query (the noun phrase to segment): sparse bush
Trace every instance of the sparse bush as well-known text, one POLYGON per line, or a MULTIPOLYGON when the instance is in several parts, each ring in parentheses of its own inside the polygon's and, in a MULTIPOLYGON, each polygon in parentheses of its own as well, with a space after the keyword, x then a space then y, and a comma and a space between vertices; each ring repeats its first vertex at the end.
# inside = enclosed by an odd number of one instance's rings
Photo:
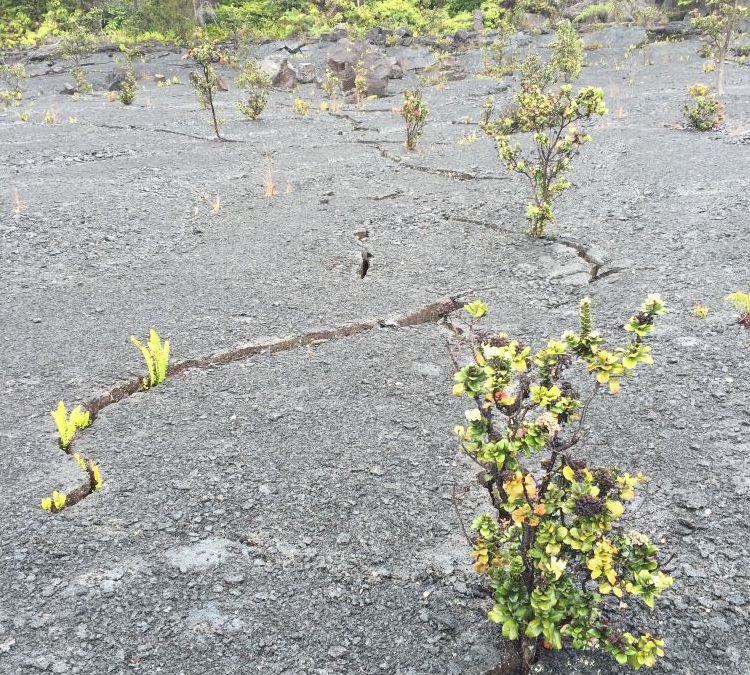
POLYGON ((578 77, 582 71, 584 57, 583 42, 570 21, 564 20, 558 24, 556 37, 551 44, 552 50, 551 64, 562 76, 566 83, 578 77))
POLYGON ((7 64, 0 60, 0 109, 19 104, 23 97, 23 90, 22 83, 27 77, 24 65, 20 63, 7 64))
POLYGON ((717 92, 720 97, 724 95, 725 67, 725 61, 727 57, 739 24, 744 19, 750 16, 750 6, 742 6, 738 0, 707 0, 706 5, 710 11, 706 16, 695 15, 692 21, 693 26, 700 32, 704 48, 712 59, 712 69, 717 69, 717 92))
POLYGON ((499 156, 508 170, 527 176, 533 191, 533 201, 527 206, 527 217, 530 223, 529 235, 539 237, 544 234, 547 226, 554 222, 552 206, 554 200, 571 185, 562 175, 568 170, 571 160, 590 139, 589 135, 578 130, 574 125, 606 113, 603 90, 591 87, 583 88, 574 96, 570 85, 564 85, 556 92, 546 91, 536 81, 522 81, 521 89, 516 96, 518 108, 513 117, 504 117, 483 126, 483 130, 496 141, 499 156), (510 135, 515 129, 530 133, 533 139, 533 145, 530 151, 525 153, 520 143, 512 141, 510 135))
POLYGON ((586 23, 590 22, 599 23, 603 23, 609 21, 615 13, 616 7, 612 1, 605 3, 596 3, 584 8, 579 14, 574 17, 574 22, 579 23, 586 23))
POLYGON ((70 72, 75 81, 77 91, 82 94, 89 94, 93 89, 81 64, 83 59, 94 51, 98 43, 98 39, 92 29, 89 17, 81 17, 71 23, 64 34, 60 44, 60 50, 63 58, 72 62, 72 66, 70 72))
POLYGON ((726 296, 726 300, 732 303, 739 314, 738 321, 739 324, 746 328, 750 328, 750 293, 746 293, 737 291, 726 296))
POLYGON ((223 62, 224 58, 223 54, 212 43, 206 43, 190 49, 185 56, 191 59, 198 65, 199 69, 190 73, 189 80, 196 92, 200 105, 211 112, 213 128, 217 139, 222 140, 219 128, 219 121, 217 117, 214 98, 219 89, 219 77, 214 67, 215 63, 223 62))
POLYGON ((503 18, 496 21, 496 28, 498 33, 493 42, 483 48, 484 73, 488 76, 497 78, 512 75, 516 67, 516 56, 515 52, 509 52, 509 48, 511 43, 511 37, 515 31, 515 29, 509 18, 503 15, 503 18))
POLYGON ((257 119, 265 108, 272 83, 270 78, 254 60, 249 60, 244 65, 239 76, 236 81, 236 85, 244 92, 243 99, 235 104, 238 110, 249 119, 253 120, 257 119))
POLYGON ((407 150, 415 150, 417 142, 423 133, 429 113, 429 109, 422 99, 422 95, 421 90, 405 90, 401 111, 401 115, 404 119, 406 123, 406 137, 405 146, 407 150))
POLYGON ((480 300, 465 306, 472 317, 460 345, 474 356, 468 365, 456 366, 454 394, 477 404, 465 412, 467 424, 454 427, 463 451, 481 467, 480 480, 487 490, 494 511, 477 517, 472 524, 474 569, 488 578, 495 603, 487 618, 501 625, 504 638, 518 641, 521 673, 529 674, 542 639, 547 649, 560 650, 567 641, 576 649, 602 648, 618 662, 636 668, 653 666, 663 654, 664 641, 646 632, 637 636, 616 625, 618 601, 621 609, 629 596, 652 608, 661 592, 673 583, 659 568, 658 551, 648 537, 619 525, 627 503, 634 498, 636 486, 648 479, 641 474, 632 475, 613 467, 591 467, 572 451, 583 438, 585 417, 604 384, 613 395, 619 391, 621 380, 631 376, 639 363, 652 364, 650 349, 643 340, 652 330, 655 318, 665 311, 659 296, 650 296, 624 327, 634 338, 622 345, 606 351, 602 337, 592 330, 590 300, 581 301, 579 333, 569 332, 536 352, 503 334, 493 335, 479 330, 477 322, 488 310, 480 300), (567 369, 578 363, 595 378, 585 397, 564 377, 567 369), (540 463, 528 457, 543 455, 540 463))
POLYGON ((708 86, 704 84, 699 83, 688 86, 688 93, 692 98, 692 102, 684 106, 684 112, 688 126, 700 131, 708 131, 718 127, 722 118, 722 104, 714 93, 710 91, 708 86))
POLYGON ((329 67, 327 67, 321 83, 321 87, 331 101, 336 100, 342 95, 341 81, 337 74, 329 67))
POLYGON ((166 380, 170 351, 170 340, 162 342, 158 334, 155 330, 151 329, 149 333, 149 338, 146 345, 142 344, 137 338, 131 336, 131 342, 140 349, 145 361, 148 372, 148 378, 144 378, 142 381, 144 388, 149 389, 166 380))
POLYGON ((304 118, 309 117, 310 111, 310 103, 304 99, 300 97, 295 97, 293 104, 293 110, 304 118))
POLYGON ((695 302, 692 307, 692 311, 693 315, 699 318, 703 319, 707 317, 710 311, 709 307, 701 302, 695 302))
POLYGON ((354 87, 356 102, 360 106, 367 96, 367 80, 363 61, 360 59, 355 66, 355 74, 354 87))
POLYGON ((560 73, 553 63, 544 61, 541 57, 538 52, 532 52, 519 64, 519 70, 521 82, 530 85, 534 85, 543 90, 558 82, 560 77, 560 73))
POLYGON ((132 69, 128 69, 126 72, 121 84, 121 88, 118 97, 121 103, 125 105, 130 105, 134 102, 137 89, 137 81, 134 73, 132 69))

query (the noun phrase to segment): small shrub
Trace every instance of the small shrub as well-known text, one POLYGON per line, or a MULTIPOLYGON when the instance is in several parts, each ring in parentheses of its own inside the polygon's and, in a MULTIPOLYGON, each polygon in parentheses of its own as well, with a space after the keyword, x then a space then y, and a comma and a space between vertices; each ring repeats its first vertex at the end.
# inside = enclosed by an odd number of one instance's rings
POLYGON ((90 425, 91 421, 90 413, 81 409, 80 406, 76 406, 68 413, 65 405, 63 401, 59 401, 58 406, 53 410, 50 413, 57 427, 59 444, 62 450, 68 450, 77 430, 84 429, 90 425))
POLYGON ((235 104, 237 108, 243 115, 252 120, 257 119, 265 108, 272 83, 270 78, 255 61, 249 60, 243 67, 239 76, 236 80, 236 85, 244 91, 243 99, 235 104))
POLYGON ((570 85, 564 85, 556 92, 545 91, 540 84, 532 79, 524 81, 516 98, 518 108, 513 117, 505 117, 484 125, 483 130, 496 141, 498 154, 508 170, 522 174, 530 181, 533 191, 533 201, 527 206, 527 218, 530 223, 529 235, 539 237, 545 233, 546 227, 554 222, 552 206, 555 199, 572 184, 562 176, 569 168, 572 158, 578 154, 582 146, 591 140, 589 135, 578 130, 574 125, 606 113, 603 90, 591 87, 583 88, 574 96, 570 85), (520 143, 512 141, 510 135, 515 129, 532 134, 533 143, 531 150, 525 153, 520 143))
POLYGON ((321 87, 331 101, 336 100, 342 96, 341 82, 339 78, 329 66, 326 70, 321 83, 321 87))
POLYGON ((750 293, 738 292, 734 292, 726 296, 726 300, 732 303, 739 314, 738 323, 746 328, 750 328, 750 293))
POLYGON ((695 302, 692 307, 692 312, 694 316, 701 319, 705 319, 708 315, 710 310, 708 306, 700 302, 695 302))
POLYGON ((710 12, 702 17, 697 11, 692 21, 693 26, 699 31, 705 52, 711 57, 713 68, 717 70, 717 92, 720 97, 724 95, 725 64, 733 39, 741 22, 750 16, 750 6, 745 6, 734 0, 707 0, 706 5, 710 12))
POLYGON ((360 59, 355 66, 355 74, 354 87, 356 102, 359 107, 366 98, 367 96, 367 80, 363 62, 360 59))
POLYGON ((67 500, 67 496, 60 491, 54 490, 51 496, 41 500, 41 508, 52 513, 56 513, 60 511, 65 507, 67 500))
POLYGON ((223 54, 211 43, 205 43, 191 49, 187 52, 186 57, 192 59, 198 66, 198 70, 190 73, 189 80, 195 90, 199 102, 202 108, 210 110, 213 128, 217 139, 222 140, 219 128, 220 123, 216 113, 215 96, 219 89, 219 77, 213 65, 224 61, 223 54))
POLYGON ((517 65, 517 58, 515 52, 510 52, 511 37, 515 30, 510 20, 506 17, 496 22, 496 28, 498 33, 494 41, 482 49, 484 68, 483 73, 490 77, 498 78, 512 75, 517 65))
POLYGON ((405 90, 401 113, 406 123, 406 137, 405 146, 407 150, 414 150, 418 140, 423 133, 429 113, 428 107, 422 100, 422 94, 420 90, 405 90))
POLYGON ((146 363, 149 377, 142 380, 144 388, 148 389, 166 380, 170 351, 170 340, 162 342, 159 336, 155 330, 151 329, 149 333, 149 338, 146 346, 133 336, 130 339, 133 344, 140 349, 146 363))
POLYGON ((709 90, 708 86, 699 83, 691 85, 688 89, 688 93, 693 98, 691 104, 686 104, 683 108, 687 123, 690 127, 700 131, 708 131, 718 127, 722 118, 722 104, 714 93, 709 90))
POLYGON ((623 528, 619 521, 646 475, 626 473, 612 467, 590 467, 572 451, 583 438, 583 424, 592 402, 605 385, 613 395, 620 390, 620 381, 631 376, 638 364, 652 364, 650 349, 642 340, 652 331, 655 318, 666 310, 658 296, 650 296, 624 327, 634 336, 629 342, 606 351, 602 337, 592 330, 590 300, 581 301, 579 333, 568 332, 536 352, 503 334, 493 335, 479 330, 477 322, 488 310, 480 300, 465 306, 471 317, 460 346, 474 356, 468 365, 456 366, 454 394, 476 404, 465 412, 467 424, 454 427, 463 451, 483 469, 479 479, 487 490, 494 511, 477 517, 472 524, 474 569, 488 578, 495 603, 487 618, 500 625, 504 638, 517 641, 522 674, 530 673, 542 639, 547 649, 560 650, 567 641, 576 649, 602 648, 618 662, 636 668, 653 666, 663 654, 664 641, 646 632, 638 636, 617 626, 618 601, 622 609, 628 596, 650 607, 673 580, 658 569, 657 549, 645 535, 623 528), (576 362, 594 377, 586 396, 579 393, 564 375, 576 362), (541 462, 528 458, 542 455, 541 462))
POLYGON ((22 83, 27 77, 24 65, 20 63, 6 64, 0 60, 0 109, 19 104, 23 97, 23 90, 22 83))
POLYGON ((310 111, 310 103, 304 99, 300 97, 295 97, 293 104, 293 108, 295 112, 296 112, 304 118, 309 117, 310 111))
POLYGON ((603 23, 609 21, 613 14, 615 13, 616 7, 612 1, 605 3, 597 3, 590 5, 582 10, 579 14, 574 17, 574 22, 579 23, 587 23, 591 22, 598 23, 603 23))
POLYGON ((583 42, 570 21, 564 20, 558 24, 556 37, 551 44, 552 50, 551 64, 562 76, 566 83, 578 77, 582 71, 584 57, 583 42))
POLYGON ((28 122, 29 120, 29 114, 27 111, 23 111, 19 113, 18 114, 19 118, 21 122, 28 122))
POLYGON ((93 52, 98 42, 97 38, 90 25, 87 25, 85 20, 82 19, 71 24, 64 34, 60 44, 60 48, 63 58, 72 62, 72 66, 70 72, 76 84, 77 91, 82 94, 87 94, 94 90, 86 75, 81 64, 82 60, 93 52))
POLYGON ((137 89, 137 81, 134 73, 132 69, 128 69, 126 72, 122 82, 120 91, 118 97, 121 103, 125 105, 130 105, 134 102, 137 89))
POLYGON ((45 124, 51 124, 53 125, 58 123, 58 119, 55 113, 46 110, 43 120, 45 124))

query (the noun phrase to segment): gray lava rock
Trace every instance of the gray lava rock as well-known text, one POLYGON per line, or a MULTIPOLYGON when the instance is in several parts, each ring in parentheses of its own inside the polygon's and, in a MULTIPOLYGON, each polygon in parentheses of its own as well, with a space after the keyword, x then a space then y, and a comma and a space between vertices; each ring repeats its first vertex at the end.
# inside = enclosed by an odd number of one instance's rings
POLYGON ((126 72, 125 69, 119 68, 115 68, 107 74, 104 80, 104 89, 108 91, 121 91, 123 82, 126 76, 126 72))
POLYGON ((308 62, 301 62, 290 65, 296 74, 297 81, 301 84, 305 84, 314 82, 316 78, 316 69, 315 64, 308 62))
POLYGON ((297 86, 298 82, 297 75, 294 69, 290 66, 286 57, 275 54, 267 57, 261 61, 260 66, 263 71, 268 75, 272 82, 273 86, 279 87, 285 89, 292 89, 297 86))
POLYGON ((385 95, 392 70, 392 63, 390 59, 383 54, 377 53, 366 53, 363 58, 363 64, 367 85, 367 95, 381 96, 385 95))

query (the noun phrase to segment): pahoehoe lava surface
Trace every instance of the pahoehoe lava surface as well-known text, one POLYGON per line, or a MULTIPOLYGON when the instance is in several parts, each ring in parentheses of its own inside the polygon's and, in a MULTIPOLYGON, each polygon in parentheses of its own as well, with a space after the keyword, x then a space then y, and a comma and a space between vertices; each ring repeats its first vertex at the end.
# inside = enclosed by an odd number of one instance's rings
MULTIPOLYGON (((153 327, 172 340, 175 360, 192 360, 241 344, 323 331, 366 318, 407 314, 459 289, 483 287, 493 326, 537 345, 574 325, 579 297, 592 296, 599 331, 612 335, 647 292, 660 292, 670 308, 653 341, 656 364, 595 408, 585 452, 595 463, 614 463, 653 477, 629 519, 659 542, 677 583, 646 621, 667 638, 668 657, 654 673, 747 674, 750 591, 747 564, 750 429, 749 332, 737 326, 721 299, 732 290, 750 290, 750 199, 748 195, 750 67, 728 64, 725 130, 698 135, 677 127, 686 85, 704 78, 694 41, 648 45, 648 58, 614 68, 643 32, 615 27, 586 37, 605 46, 589 53, 580 83, 603 86, 612 113, 591 129, 592 139, 570 174, 575 186, 560 202, 552 241, 531 241, 524 232, 525 183, 503 172, 490 141, 456 142, 472 131, 487 93, 507 103, 512 92, 490 79, 470 77, 424 93, 432 114, 418 151, 405 160, 398 95, 343 111, 346 117, 314 113, 307 121, 293 114, 290 95, 276 91, 257 123, 243 122, 231 108, 232 93, 219 95, 226 136, 243 143, 211 143, 207 118, 185 84, 161 88, 144 79, 134 107, 107 103, 101 90, 76 102, 57 93, 67 78, 33 62, 26 104, 31 122, 21 123, 14 111, 0 113, 1 180, 8 197, 1 217, 3 450, 0 461, 0 672, 215 674, 482 673, 502 661, 506 648, 485 616, 490 603, 473 571, 450 498, 455 484, 464 523, 485 508, 484 495, 450 433, 463 408, 451 398, 447 332, 438 325, 394 329, 388 323, 358 335, 207 369, 196 369, 102 409, 93 427, 80 437, 80 450, 102 464, 106 486, 74 507, 52 517, 38 503, 52 488, 69 489, 81 480, 77 464, 55 448, 49 410, 59 401, 87 402, 142 364, 128 337, 153 327), (278 197, 262 197, 269 156, 278 197), (364 279, 357 272, 364 244, 374 258, 364 279), (689 312, 697 299, 713 308, 705 322, 689 312), (11 191, 16 190, 26 209, 14 216, 11 191), (47 109, 58 114, 59 126, 40 122, 47 109)), ((620 673, 604 656, 545 653, 540 673, 620 673)), ((142 73, 186 76, 178 53, 138 66, 142 73)), ((100 53, 88 70, 100 81, 113 65, 100 53)), ((460 57, 470 72, 477 72, 481 55, 472 50, 460 57)), ((307 84, 300 91, 316 107, 321 93, 307 84)), ((413 71, 391 91, 415 84, 413 71)))

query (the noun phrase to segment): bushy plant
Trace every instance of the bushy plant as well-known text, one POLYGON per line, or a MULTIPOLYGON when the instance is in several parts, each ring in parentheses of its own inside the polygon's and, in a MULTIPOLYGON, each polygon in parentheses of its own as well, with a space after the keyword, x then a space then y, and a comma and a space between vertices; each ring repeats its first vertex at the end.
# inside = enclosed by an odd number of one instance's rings
POLYGON ((556 36, 551 44, 552 50, 551 64, 561 75, 566 83, 578 77, 582 71, 584 56, 584 48, 583 41, 580 37, 570 21, 564 20, 558 23, 556 36))
POLYGON ((63 57, 73 63, 70 72, 75 81, 77 91, 82 94, 89 94, 93 89, 82 67, 82 60, 93 52, 99 42, 91 24, 92 18, 77 16, 68 26, 62 38, 60 45, 60 50, 63 57))
POLYGON ((224 57, 221 51, 212 43, 205 43, 190 49, 185 56, 191 59, 198 65, 198 70, 189 73, 189 81, 195 90, 199 102, 202 108, 210 110, 213 128, 217 139, 222 140, 219 128, 219 120, 217 116, 215 105, 215 96, 219 89, 219 76, 213 64, 224 62, 224 57))
POLYGON ((250 60, 245 63, 235 83, 243 92, 243 99, 235 104, 238 110, 249 119, 253 120, 257 119, 265 108, 272 83, 270 78, 254 60, 250 60))
POLYGON ((523 81, 516 98, 518 106, 513 117, 504 117, 483 125, 483 130, 495 140, 499 156, 508 170, 521 174, 527 178, 533 191, 533 201, 528 205, 526 214, 530 224, 529 235, 536 237, 543 236, 548 225, 554 223, 553 201, 572 184, 562 176, 569 168, 572 158, 578 154, 582 146, 591 140, 590 136, 576 128, 575 124, 589 120, 594 116, 606 114, 603 90, 591 87, 582 88, 575 96, 570 85, 562 85, 558 91, 547 91, 533 79, 523 81), (521 143, 512 140, 511 134, 515 129, 530 133, 533 141, 531 148, 525 153, 521 143))
POLYGON ((91 422, 90 412, 82 410, 80 406, 75 406, 69 414, 63 401, 59 401, 57 407, 53 410, 50 413, 56 425, 58 433, 58 439, 61 449, 67 451, 77 431, 85 428, 89 426, 91 422))
POLYGON ((423 133, 429 113, 429 109, 422 99, 422 94, 420 90, 405 90, 401 111, 401 115, 404 119, 406 124, 406 137, 405 146, 407 150, 415 150, 417 142, 423 133))
POLYGON ((304 118, 309 117, 310 111, 310 103, 304 99, 300 97, 296 97, 293 102, 293 110, 304 118))
POLYGON ((487 618, 501 625, 504 638, 519 641, 519 658, 523 675, 530 672, 541 641, 549 649, 560 650, 567 641, 576 649, 600 648, 612 655, 618 663, 637 668, 653 666, 663 653, 664 641, 646 632, 637 636, 616 625, 617 610, 629 596, 652 608, 661 592, 672 584, 672 579, 659 570, 657 549, 645 535, 623 528, 618 522, 646 476, 624 472, 614 467, 591 467, 573 451, 583 438, 585 419, 593 401, 605 385, 613 395, 620 390, 620 381, 631 376, 639 364, 652 364, 652 356, 643 339, 652 332, 655 318, 666 310, 658 296, 650 296, 625 326, 633 339, 614 348, 605 349, 603 338, 592 329, 590 300, 581 301, 579 332, 569 332, 536 351, 503 334, 495 335, 481 331, 477 324, 488 308, 478 300, 465 306, 471 317, 460 343, 473 355, 470 364, 461 366, 456 359, 454 395, 470 399, 476 405, 465 412, 466 424, 455 427, 463 451, 482 468, 481 478, 494 509, 472 522, 474 570, 488 578, 495 603, 487 618), (579 393, 565 375, 574 364, 580 364, 594 379, 586 395, 579 393))
POLYGON ((130 105, 134 102, 137 89, 137 82, 134 71, 129 68, 126 72, 121 83, 121 88, 118 97, 121 103, 125 105, 130 105))
POLYGON ((23 97, 23 90, 22 83, 27 77, 24 65, 21 63, 6 63, 0 60, 0 109, 20 103, 23 97))
POLYGON ((738 323, 746 328, 750 328, 750 293, 746 293, 737 291, 726 296, 726 300, 732 303, 739 315, 738 319, 738 323))
POLYGON ((158 334, 155 330, 151 329, 149 333, 149 338, 146 345, 145 345, 132 335, 130 339, 133 344, 140 349, 145 361, 148 372, 148 377, 143 379, 142 382, 145 389, 151 388, 162 382, 166 379, 170 352, 170 340, 162 342, 158 334))
POLYGON ((706 52, 712 59, 712 69, 717 69, 717 94, 722 97, 724 93, 725 71, 725 61, 728 55, 733 39, 742 20, 750 17, 750 5, 744 6, 737 0, 707 0, 706 5, 710 12, 704 16, 696 14, 691 23, 700 33, 706 52))
POLYGON ((490 77, 498 78, 512 74, 516 66, 516 52, 510 52, 511 37, 515 31, 513 24, 505 14, 502 18, 498 18, 495 23, 497 32, 496 36, 490 44, 483 48, 484 73, 490 77))
POLYGON ((574 17, 574 22, 578 23, 595 22, 603 23, 609 21, 616 9, 614 2, 607 2, 605 3, 595 3, 586 7, 574 17))
POLYGON ((361 105, 367 96, 368 87, 366 74, 364 64, 361 58, 355 65, 355 72, 354 87, 355 97, 357 105, 361 105))
POLYGON ((688 86, 688 92, 692 99, 691 103, 685 105, 683 109, 688 125, 693 128, 700 131, 708 131, 718 127, 722 118, 722 105, 715 93, 711 92, 708 86, 704 84, 699 83, 688 86))

